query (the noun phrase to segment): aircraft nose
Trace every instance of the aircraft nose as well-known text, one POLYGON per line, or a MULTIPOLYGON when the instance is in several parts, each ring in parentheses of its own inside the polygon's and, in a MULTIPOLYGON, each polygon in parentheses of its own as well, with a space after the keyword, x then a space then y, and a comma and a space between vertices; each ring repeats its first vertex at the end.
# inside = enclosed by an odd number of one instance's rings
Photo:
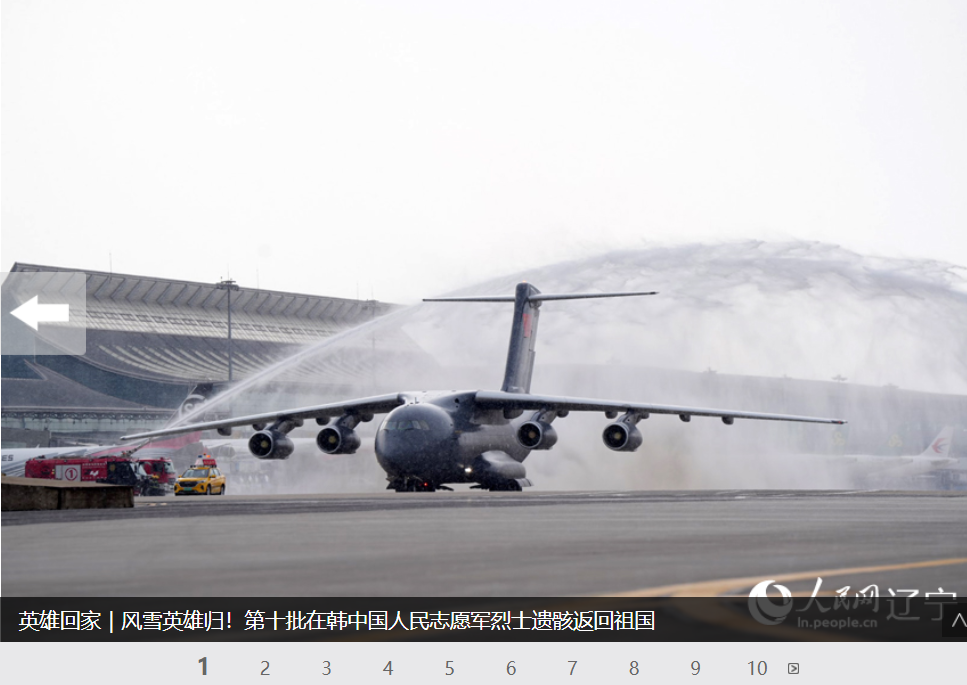
POLYGON ((400 411, 389 416, 377 434, 376 447, 377 457, 384 470, 393 475, 406 475, 423 476, 436 471, 446 459, 447 449, 452 432, 452 428, 448 419, 440 409, 420 406, 419 411, 400 411))
POLYGON ((377 451, 381 459, 384 460, 394 467, 400 467, 405 465, 408 455, 405 442, 396 435, 377 435, 377 451))
POLYGON ((438 455, 443 442, 438 436, 413 432, 390 432, 382 433, 377 439, 377 451, 380 459, 396 473, 419 473, 438 455))

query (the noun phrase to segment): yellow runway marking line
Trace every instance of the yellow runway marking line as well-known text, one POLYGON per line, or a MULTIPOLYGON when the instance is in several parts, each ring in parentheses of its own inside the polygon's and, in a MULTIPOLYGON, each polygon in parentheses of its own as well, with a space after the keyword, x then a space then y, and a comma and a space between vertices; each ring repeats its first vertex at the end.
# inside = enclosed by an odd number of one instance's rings
POLYGON ((962 557, 887 565, 858 567, 839 569, 829 569, 781 574, 773 574, 767 573, 756 576, 712 580, 653 587, 625 592, 601 595, 607 597, 715 597, 737 592, 744 589, 753 587, 764 580, 771 579, 775 582, 789 582, 864 573, 882 572, 967 564, 967 557, 962 557))

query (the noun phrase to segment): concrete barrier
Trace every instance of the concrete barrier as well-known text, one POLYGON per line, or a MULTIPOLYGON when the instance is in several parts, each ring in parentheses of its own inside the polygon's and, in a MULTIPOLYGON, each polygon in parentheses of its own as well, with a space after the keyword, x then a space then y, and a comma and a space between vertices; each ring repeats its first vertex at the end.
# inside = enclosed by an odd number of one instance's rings
POLYGON ((104 508, 130 508, 134 506, 134 492, 132 487, 92 483, 78 483, 54 480, 12 477, 7 476, 0 480, 0 511, 11 511, 104 508))

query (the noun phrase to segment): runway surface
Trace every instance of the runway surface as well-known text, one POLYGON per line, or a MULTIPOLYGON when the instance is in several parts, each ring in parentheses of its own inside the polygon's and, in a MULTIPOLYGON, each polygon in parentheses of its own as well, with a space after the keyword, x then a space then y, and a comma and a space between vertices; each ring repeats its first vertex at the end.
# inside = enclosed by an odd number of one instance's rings
POLYGON ((2 594, 9 596, 554 596, 627 594, 692 596, 745 593, 760 580, 780 579, 794 592, 810 594, 821 577, 820 593, 829 594, 847 585, 857 589, 876 583, 884 596, 889 588, 967 594, 967 493, 766 491, 499 493, 460 491, 398 494, 185 498, 144 498, 134 509, 48 512, 5 512, 2 517, 2 594))

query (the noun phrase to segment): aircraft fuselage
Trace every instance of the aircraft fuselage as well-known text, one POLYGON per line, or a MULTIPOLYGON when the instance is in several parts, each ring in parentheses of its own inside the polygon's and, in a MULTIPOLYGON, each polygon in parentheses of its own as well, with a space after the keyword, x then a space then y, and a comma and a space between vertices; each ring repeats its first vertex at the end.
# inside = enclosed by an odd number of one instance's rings
POLYGON ((421 398, 415 402, 398 407, 387 414, 377 432, 375 447, 378 462, 389 476, 391 487, 407 489, 410 484, 422 489, 431 489, 445 483, 463 483, 500 484, 524 478, 524 469, 521 463, 531 451, 520 445, 515 436, 516 426, 500 412, 479 412, 474 405, 474 392, 462 392, 421 398))

